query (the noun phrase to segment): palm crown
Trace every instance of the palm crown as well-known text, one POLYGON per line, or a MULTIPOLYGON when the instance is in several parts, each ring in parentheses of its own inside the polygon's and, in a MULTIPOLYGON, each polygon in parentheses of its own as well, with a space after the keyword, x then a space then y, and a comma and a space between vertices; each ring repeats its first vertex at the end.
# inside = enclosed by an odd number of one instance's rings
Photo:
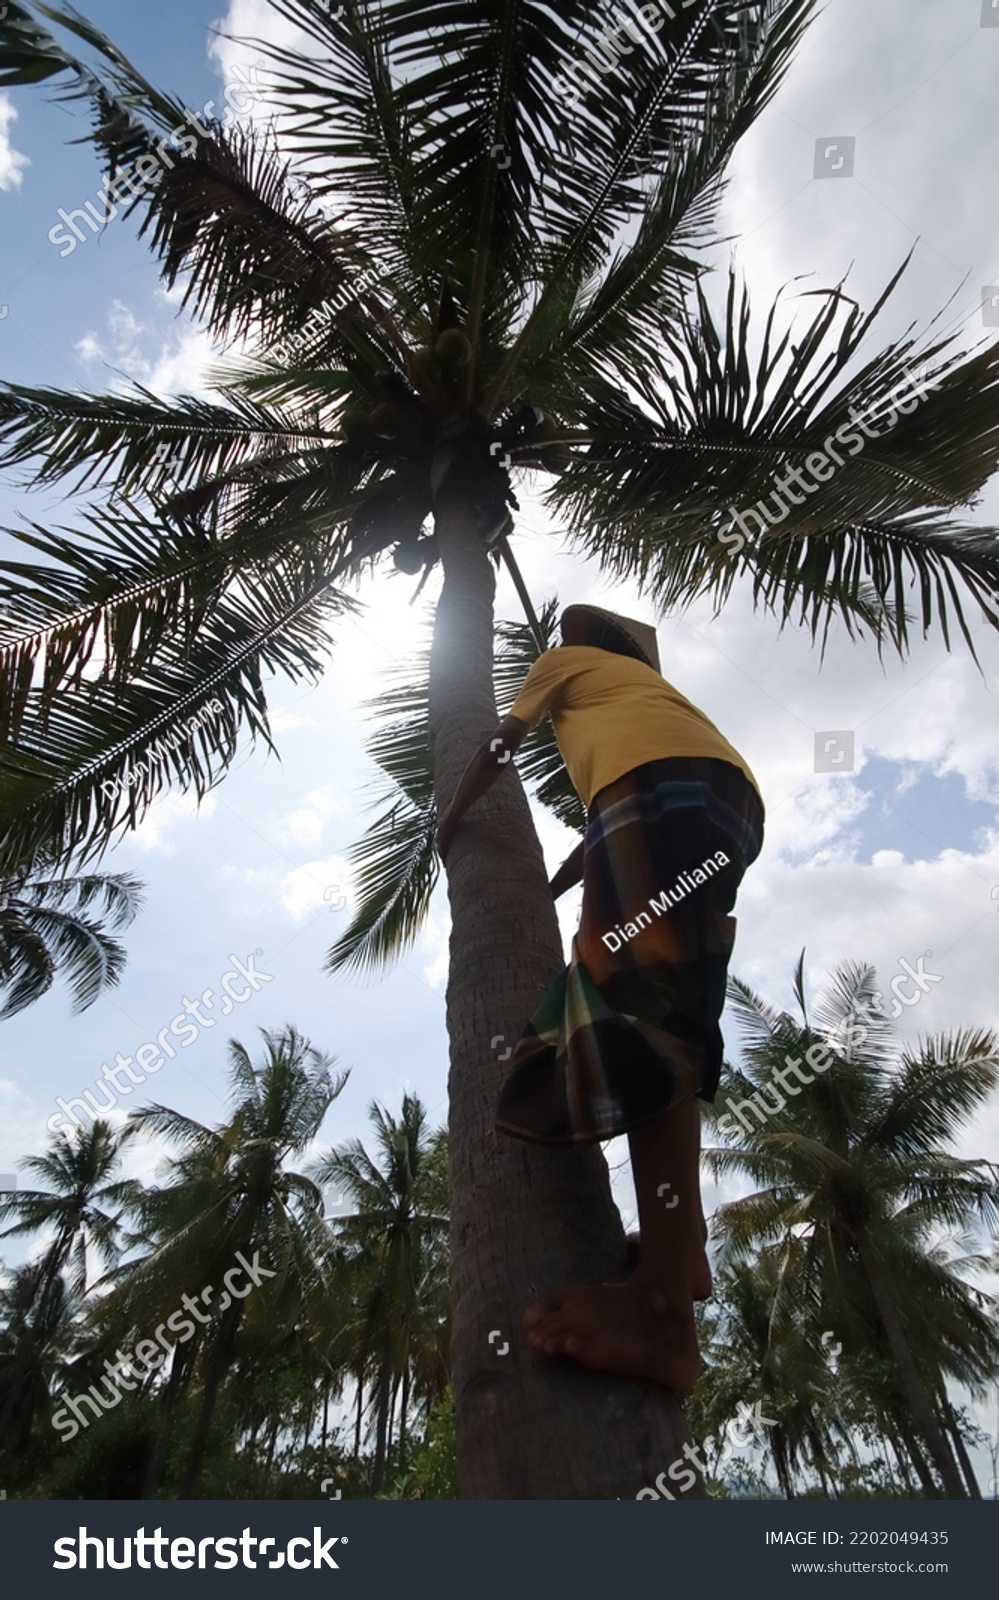
POLYGON ((42 996, 52 985, 58 973, 64 974, 71 984, 76 1009, 84 1009, 97 999, 101 991, 118 983, 125 959, 125 949, 109 930, 129 925, 142 901, 141 884, 131 875, 86 874, 78 876, 51 876, 22 871, 0 886, 0 988, 7 991, 0 1017, 12 1015, 42 996))
POLYGON ((823 630, 834 614, 905 647, 914 579, 924 624, 963 620, 957 578, 980 598, 999 576, 994 534, 953 520, 994 469, 999 445, 995 350, 962 356, 945 341, 901 340, 861 361, 872 320, 834 287, 794 346, 772 309, 754 357, 747 296, 732 280, 722 326, 716 326, 701 283, 727 156, 775 91, 813 8, 810 0, 702 7, 642 28, 635 8, 626 65, 594 83, 570 113, 557 85, 564 60, 598 41, 617 10, 507 2, 458 7, 275 0, 276 13, 302 30, 302 50, 264 46, 273 77, 273 120, 267 129, 183 123, 183 103, 158 91, 78 14, 37 6, 96 51, 99 66, 84 65, 17 3, 0 23, 0 68, 6 85, 56 78, 93 109, 93 140, 112 173, 151 156, 157 176, 133 201, 168 284, 183 281, 185 302, 224 346, 240 346, 218 378, 218 401, 163 401, 145 392, 87 397, 7 386, 0 403, 6 463, 32 462, 36 483, 70 478, 112 498, 71 536, 35 527, 20 536, 42 559, 7 564, 2 727, 6 862, 19 867, 39 852, 99 849, 171 780, 204 792, 232 760, 240 730, 268 738, 263 672, 317 673, 332 621, 352 604, 347 591, 394 545, 404 567, 434 563, 435 541, 417 537, 443 483, 461 486, 476 509, 480 536, 509 559, 510 469, 565 467, 548 492, 583 547, 665 605, 704 589, 722 600, 739 574, 751 574, 756 598, 823 630), (795 466, 850 421, 850 406, 872 416, 918 360, 935 386, 882 442, 866 449, 778 530, 733 556, 719 537, 733 507, 760 499, 778 467, 795 466), (184 148, 155 156, 182 126, 184 148))

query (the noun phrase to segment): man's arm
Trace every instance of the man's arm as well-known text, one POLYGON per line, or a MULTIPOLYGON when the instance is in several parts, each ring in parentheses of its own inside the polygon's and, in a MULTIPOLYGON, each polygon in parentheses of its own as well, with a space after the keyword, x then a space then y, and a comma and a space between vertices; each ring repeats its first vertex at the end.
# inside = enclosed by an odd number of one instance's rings
POLYGON ((442 860, 446 855, 456 830, 466 810, 487 792, 508 767, 530 729, 528 724, 517 718, 508 716, 502 720, 493 736, 482 744, 471 759, 459 783, 454 797, 437 827, 437 847, 442 860))
POLYGON ((584 870, 584 857, 585 839, 581 841, 551 879, 550 886, 553 898, 557 899, 568 890, 582 881, 584 870))

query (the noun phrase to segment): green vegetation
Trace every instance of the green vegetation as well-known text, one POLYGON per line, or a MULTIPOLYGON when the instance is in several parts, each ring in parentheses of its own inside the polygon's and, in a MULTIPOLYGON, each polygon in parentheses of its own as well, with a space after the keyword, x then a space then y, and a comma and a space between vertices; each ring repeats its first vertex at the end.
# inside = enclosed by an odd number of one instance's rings
POLYGON ((134 1112, 120 1134, 103 1122, 54 1138, 50 1151, 25 1163, 38 1185, 0 1198, 5 1235, 41 1235, 42 1254, 5 1281, 0 1296, 0 1460, 9 1494, 48 1498, 189 1497, 318 1497, 323 1493, 371 1495, 400 1473, 411 1475, 415 1492, 444 1493, 449 1485, 446 1341, 446 1149, 443 1133, 430 1130, 418 1099, 406 1095, 399 1120, 373 1105, 376 1153, 353 1141, 300 1165, 346 1078, 291 1027, 264 1037, 264 1058, 256 1065, 241 1044, 230 1046, 231 1113, 220 1127, 206 1127, 161 1105, 134 1112), (122 1156, 140 1130, 157 1134, 172 1147, 160 1182, 151 1186, 116 1176, 122 1156), (324 1220, 321 1186, 334 1181, 349 1203, 324 1220), (108 1269, 94 1281, 93 1261, 108 1269))

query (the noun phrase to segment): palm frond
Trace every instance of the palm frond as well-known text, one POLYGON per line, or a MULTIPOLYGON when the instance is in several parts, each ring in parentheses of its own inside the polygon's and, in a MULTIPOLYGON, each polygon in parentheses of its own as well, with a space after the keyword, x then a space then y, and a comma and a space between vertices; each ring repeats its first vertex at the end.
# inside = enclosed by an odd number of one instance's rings
MULTIPOLYGON (((586 825, 585 807, 573 787, 556 741, 553 723, 546 717, 525 739, 518 754, 518 770, 523 780, 532 787, 539 802, 547 807, 564 825, 582 833, 586 825)), ((494 672, 497 703, 502 711, 513 703, 531 666, 540 653, 533 628, 527 623, 500 622, 497 627, 497 648, 494 672)), ((557 599, 544 603, 537 615, 546 649, 557 643, 557 627, 560 608, 557 599)))
POLYGON ((708 592, 721 606, 741 573, 752 576, 754 598, 788 622, 795 610, 816 637, 839 615, 848 628, 865 625, 903 651, 910 633, 909 605, 916 598, 924 631, 935 618, 946 633, 953 617, 971 645, 958 584, 980 603, 999 581, 999 542, 995 530, 963 526, 952 517, 955 507, 970 504, 999 464, 999 344, 970 355, 953 350, 954 336, 926 342, 907 335, 858 366, 859 348, 898 281, 903 265, 866 316, 852 305, 836 334, 836 320, 847 302, 841 286, 820 293, 821 308, 792 347, 790 330, 775 336, 777 304, 768 315, 759 356, 751 357, 749 303, 730 274, 724 330, 718 329, 700 287, 697 310, 662 335, 671 355, 660 385, 642 384, 642 406, 619 397, 608 419, 603 394, 584 417, 589 442, 550 493, 551 504, 568 514, 578 543, 642 586, 663 608, 708 592), (821 454, 826 462, 817 494, 777 492, 821 454), (771 507, 772 526, 756 508, 771 507))
POLYGON ((927 1040, 924 1049, 903 1050, 882 1119, 872 1131, 872 1140, 887 1143, 909 1157, 942 1146, 983 1104, 999 1084, 999 1038, 993 1030, 968 1028, 927 1040))
MULTIPOLYGON (((564 203, 556 213, 555 242, 545 261, 545 288, 491 385, 493 394, 502 393, 520 359, 530 354, 539 333, 546 341, 549 308, 585 283, 628 218, 645 215, 646 232, 636 250, 636 262, 650 246, 652 271, 677 265, 661 255, 667 238, 650 220, 671 209, 667 228, 693 205, 695 234, 699 233, 710 212, 712 192, 731 149, 776 91, 813 10, 813 0, 766 0, 750 11, 743 5, 712 5, 679 15, 668 9, 662 30, 651 40, 639 30, 642 44, 629 54, 628 70, 596 86, 587 128, 586 154, 576 153, 576 172, 588 168, 589 188, 581 206, 564 203), (654 201, 648 202, 640 179, 667 170, 654 201), (694 148, 693 184, 675 181, 694 148), (593 122, 603 127, 603 138, 589 134, 593 122)), ((610 22, 609 7, 587 17, 587 31, 597 40, 610 22)))
POLYGON ((0 387, 0 467, 32 463, 31 481, 39 487, 76 474, 76 491, 113 480, 116 497, 130 499, 146 486, 154 490, 167 481, 181 487, 233 470, 263 453, 270 460, 277 448, 306 448, 328 444, 328 435, 234 392, 225 407, 187 394, 166 400, 136 385, 132 394, 79 395, 6 383, 0 387))
POLYGON ((119 981, 127 957, 123 946, 107 932, 105 924, 120 928, 132 920, 141 902, 141 885, 131 876, 90 875, 73 879, 28 881, 0 895, 0 987, 7 991, 0 1017, 10 1016, 41 997, 60 974, 69 982, 76 1012, 84 1009, 119 981), (96 902, 96 915, 87 915, 87 907, 96 902))
POLYGON ((413 942, 425 921, 440 869, 435 844, 436 819, 430 751, 426 733, 429 697, 429 649, 422 650, 370 704, 378 726, 367 748, 390 782, 378 795, 385 807, 351 852, 359 904, 349 927, 329 952, 326 964, 330 972, 353 966, 375 969, 389 962, 413 942))
POLYGON ((155 796, 172 781, 202 797, 231 764, 242 728, 270 743, 263 671, 279 671, 293 680, 316 676, 329 646, 328 621, 354 605, 329 582, 330 559, 318 539, 292 558, 241 574, 239 583, 203 619, 194 640, 165 641, 139 678, 121 683, 98 680, 60 687, 54 693, 8 684, 8 701, 17 720, 0 751, 0 810, 5 822, 1 871, 20 871, 31 861, 78 854, 84 859, 104 849, 117 830, 136 826, 155 796))
MULTIPOLYGON (((429 691, 429 650, 425 650, 397 673, 396 681, 370 702, 378 727, 367 748, 391 783, 378 794, 384 808, 351 853, 360 902, 350 926, 329 952, 326 965, 331 972, 350 966, 375 969, 395 958, 413 942, 425 920, 440 871, 435 842, 436 820, 430 752, 426 734, 429 691)), ((569 780, 549 721, 527 736, 518 759, 519 771, 538 797, 567 827, 585 828, 585 811, 569 780)), ((512 702, 540 648, 531 624, 498 623, 494 678, 497 702, 501 707, 512 702)), ((555 636, 559 604, 553 599, 537 614, 543 642, 549 647, 555 636)))

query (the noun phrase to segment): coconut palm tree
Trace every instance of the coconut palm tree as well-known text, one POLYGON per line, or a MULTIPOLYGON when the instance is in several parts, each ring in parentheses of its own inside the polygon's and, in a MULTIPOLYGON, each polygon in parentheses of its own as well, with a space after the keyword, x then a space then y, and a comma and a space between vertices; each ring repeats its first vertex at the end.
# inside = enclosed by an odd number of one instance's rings
POLYGON ((47 993, 58 974, 69 980, 77 1011, 92 1004, 103 990, 117 984, 127 957, 123 945, 106 930, 125 928, 133 919, 142 901, 142 885, 131 875, 47 876, 29 872, 13 875, 0 884, 0 992, 6 990, 6 999, 0 1010, 0 1018, 12 1015, 47 993))
POLYGON ((730 1002, 745 1036, 743 1065, 714 1110, 730 1143, 705 1153, 714 1174, 749 1176, 755 1191, 714 1213, 724 1263, 766 1248, 774 1283, 768 1340, 778 1365, 783 1332, 795 1320, 812 1350, 821 1351, 824 1333, 839 1342, 843 1367, 875 1348, 885 1383, 875 1402, 891 1419, 889 1437, 903 1440, 918 1470, 924 1449, 948 1498, 968 1495, 948 1436, 953 1422, 945 1384, 949 1377, 983 1396, 999 1368, 999 1343, 991 1301, 941 1246, 946 1229, 994 1223, 999 1214, 999 1168, 984 1161, 961 1160, 950 1152, 955 1134, 999 1085, 999 1040, 992 1031, 968 1029, 899 1049, 886 1015, 877 1013, 875 969, 852 963, 841 964, 810 1017, 805 998, 802 954, 793 983, 801 1021, 773 1007, 738 979, 730 982, 730 1002), (792 1078, 792 1061, 806 1074, 792 1078))
MULTIPOLYGON (((899 1493, 891 1456, 902 1474, 903 1492, 919 1495, 909 1468, 911 1462, 926 1494, 939 1493, 918 1442, 900 1420, 904 1407, 891 1354, 873 1345, 845 1356, 833 1329, 819 1328, 808 1255, 802 1250, 798 1273, 784 1242, 763 1245, 745 1254, 727 1253, 725 1265, 716 1272, 713 1301, 699 1310, 705 1368, 690 1405, 692 1422, 698 1437, 705 1436, 704 1451, 710 1477, 724 1475, 713 1467, 730 1424, 739 1432, 742 1404, 760 1399, 770 1423, 761 1442, 773 1463, 779 1487, 787 1498, 794 1498, 803 1480, 807 1493, 810 1468, 825 1498, 874 1485, 899 1493)), ((734 1454, 727 1459, 729 1472, 746 1459, 734 1454)))
POLYGON ((50 1399, 54 1380, 72 1345, 77 1304, 62 1275, 56 1278, 43 1302, 38 1286, 45 1270, 44 1259, 22 1266, 0 1289, 0 1400, 7 1419, 0 1437, 0 1449, 14 1468, 26 1456, 36 1415, 50 1410, 50 1399))
POLYGON ((59 1319, 54 1304, 65 1300, 67 1273, 69 1294, 81 1298, 88 1286, 88 1254, 92 1252, 105 1266, 114 1264, 120 1254, 120 1225, 127 1207, 134 1203, 139 1189, 134 1180, 115 1178, 128 1130, 118 1131, 99 1119, 90 1128, 75 1128, 69 1135, 54 1135, 48 1152, 22 1161, 23 1168, 45 1184, 45 1188, 13 1190, 0 1195, 0 1222, 15 1218, 0 1237, 22 1237, 40 1232, 52 1232, 51 1241, 24 1284, 31 1290, 30 1310, 21 1308, 22 1341, 11 1367, 10 1382, 0 1412, 0 1440, 21 1402, 20 1391, 33 1362, 36 1344, 59 1319))
POLYGON ((338 1215, 332 1224, 354 1270, 355 1348, 348 1364, 358 1373, 358 1418, 361 1414, 360 1388, 367 1370, 373 1378, 375 1447, 371 1493, 381 1490, 392 1451, 393 1419, 398 1399, 399 1449, 403 1453, 411 1403, 420 1399, 429 1409, 447 1387, 447 1234, 446 1137, 441 1129, 432 1134, 419 1098, 406 1093, 398 1120, 375 1102, 370 1109, 381 1165, 355 1138, 318 1161, 312 1173, 317 1183, 336 1186, 352 1209, 338 1215))
MULTIPOLYGON (((243 1045, 233 1039, 229 1046, 230 1083, 234 1098, 232 1113, 223 1125, 212 1129, 161 1104, 140 1108, 130 1115, 132 1128, 163 1135, 177 1147, 166 1186, 140 1194, 137 1205, 147 1249, 143 1258, 128 1265, 118 1292, 119 1311, 145 1331, 180 1305, 183 1294, 211 1286, 211 1298, 200 1310, 197 1342, 187 1346, 165 1394, 166 1424, 201 1355, 201 1399, 179 1492, 185 1498, 194 1492, 221 1385, 246 1320, 265 1328, 268 1343, 276 1346, 294 1326, 325 1267, 329 1241, 319 1213, 319 1191, 308 1178, 285 1165, 309 1147, 348 1074, 333 1074, 333 1063, 290 1026, 274 1033, 263 1029, 264 1061, 256 1065, 243 1045), (265 1278, 248 1297, 220 1289, 238 1254, 253 1262, 259 1254, 265 1278)), ((166 1445, 165 1425, 147 1479, 147 1495, 155 1495, 166 1445)))
MULTIPOLYGON (((445 13, 425 0, 271 0, 286 45, 255 44, 272 80, 268 128, 200 120, 157 88, 79 14, 10 2, 0 25, 0 81, 9 86, 55 80, 93 111, 92 141, 118 186, 96 215, 135 211, 164 274, 229 356, 214 399, 68 394, 8 385, 0 397, 6 464, 31 464, 35 482, 85 484, 96 498, 67 535, 33 527, 39 561, 6 566, 0 727, 6 867, 30 864, 40 850, 99 852, 172 780, 203 795, 233 761, 241 733, 269 739, 264 673, 316 674, 335 623, 374 564, 442 573, 429 680, 428 736, 434 796, 446 804, 473 749, 494 729, 494 557, 514 576, 511 474, 540 473, 579 548, 637 584, 660 609, 705 592, 721 603, 742 578, 760 603, 822 635, 834 619, 904 651, 915 597, 920 625, 967 628, 961 595, 978 605, 999 581, 997 536, 959 518, 999 461, 999 348, 967 354, 946 338, 904 337, 877 351, 870 334, 894 280, 868 316, 833 285, 806 327, 772 309, 758 340, 736 278, 718 319, 702 287, 727 160, 783 80, 814 0, 745 0, 651 10, 624 0, 472 0, 445 13), (775 532, 740 546, 732 520, 820 447, 850 435, 854 408, 870 430, 819 493, 789 509, 775 532), (83 43, 85 62, 40 21, 39 13, 83 43), (582 94, 567 88, 566 64, 587 61, 582 94), (916 400, 889 401, 917 365, 916 400), (616 38, 615 65, 599 46, 616 38)), ((683 1447, 680 1404, 660 1389, 534 1360, 519 1331, 524 1303, 562 1280, 624 1275, 626 1248, 600 1151, 523 1150, 492 1135, 499 1067, 490 1039, 514 1039, 563 960, 558 927, 526 794, 510 773, 463 828, 449 851, 453 1374, 463 1493, 478 1497, 629 1497, 683 1447), (488 1336, 498 1326, 514 1351, 501 1363, 488 1336)))

